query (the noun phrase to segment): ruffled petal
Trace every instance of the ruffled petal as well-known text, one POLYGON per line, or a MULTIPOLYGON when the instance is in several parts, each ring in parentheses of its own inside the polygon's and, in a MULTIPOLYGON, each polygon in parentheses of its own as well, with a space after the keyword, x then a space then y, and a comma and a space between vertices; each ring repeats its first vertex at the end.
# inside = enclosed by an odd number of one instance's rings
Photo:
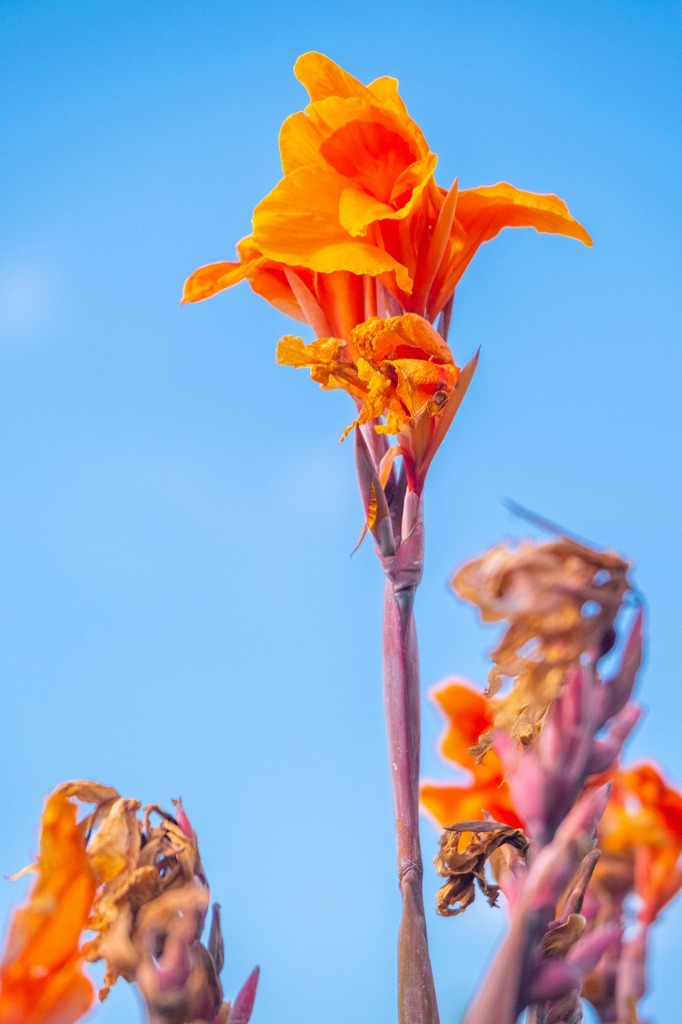
POLYGON ((368 88, 328 57, 316 51, 310 51, 300 56, 294 64, 294 74, 308 92, 311 100, 320 100, 330 96, 364 98, 369 92, 368 88))
POLYGON ((258 206, 254 213, 254 241, 266 257, 293 267, 299 266, 323 273, 345 270, 358 275, 365 274, 373 276, 388 272, 394 272, 398 287, 409 292, 411 281, 407 269, 385 251, 370 243, 352 240, 339 221, 339 204, 345 181, 330 168, 302 167, 286 176, 258 206))
POLYGON ((446 252, 430 293, 428 308, 430 318, 435 319, 452 295, 457 284, 480 246, 493 238, 507 227, 532 227, 540 232, 558 234, 578 239, 588 246, 592 245, 591 237, 580 223, 571 216, 565 203, 555 195, 543 195, 522 191, 506 183, 460 191, 458 196, 456 214, 446 252))
POLYGON ((287 175, 301 167, 325 163, 320 154, 320 146, 324 136, 321 132, 317 120, 312 120, 308 113, 298 112, 287 117, 282 125, 279 136, 279 143, 280 155, 283 173, 287 175))
POLYGON ((339 217, 341 223, 352 237, 365 236, 372 224, 394 220, 403 220, 413 213, 431 178, 437 162, 433 153, 426 158, 415 162, 398 176, 391 190, 389 201, 385 202, 377 199, 366 191, 350 186, 341 193, 339 208, 339 217))
POLYGON ((409 313, 389 318, 375 317, 359 325, 352 334, 352 340, 357 351, 373 360, 412 358, 435 359, 443 363, 455 364, 450 348, 433 326, 417 314, 409 313))
POLYGON ((94 997, 92 985, 82 973, 82 958, 78 951, 81 935, 87 925, 96 889, 96 881, 89 865, 83 836, 76 820, 76 806, 58 789, 49 798, 43 816, 37 880, 26 905, 16 912, 10 927, 5 954, 0 969, 0 1017, 4 1024, 57 1024, 70 1024, 88 1008, 94 997))
POLYGON ((389 76, 382 76, 369 84, 368 89, 381 105, 385 106, 393 110, 396 114, 402 118, 410 120, 406 106, 398 92, 398 80, 389 76))
POLYGON ((520 190, 506 183, 500 183, 496 185, 460 191, 457 206, 456 216, 469 238, 477 240, 477 245, 490 240, 505 227, 532 227, 541 232, 558 234, 578 239, 588 246, 592 245, 591 237, 582 225, 570 215, 567 205, 555 195, 544 195, 520 190))
POLYGON ((316 366, 326 366, 332 369, 340 363, 340 356, 345 347, 345 342, 336 338, 328 338, 318 339, 307 345, 300 337, 292 336, 285 336, 279 341, 276 352, 276 359, 278 364, 291 366, 295 368, 310 368, 316 366))

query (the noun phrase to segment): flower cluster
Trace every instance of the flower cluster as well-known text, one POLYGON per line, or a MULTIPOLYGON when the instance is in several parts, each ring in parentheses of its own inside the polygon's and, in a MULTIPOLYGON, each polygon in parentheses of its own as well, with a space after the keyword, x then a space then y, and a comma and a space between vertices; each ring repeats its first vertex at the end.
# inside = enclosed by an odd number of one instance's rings
POLYGON ((0 1011, 3 1024, 72 1024, 90 1007, 95 993, 83 970, 84 962, 104 961, 106 975, 99 996, 103 1000, 118 977, 136 983, 149 1013, 150 1024, 248 1024, 257 981, 257 971, 251 976, 232 1006, 224 1001, 219 975, 223 965, 223 947, 218 904, 214 904, 207 946, 200 941, 211 898, 200 860, 197 838, 179 801, 174 816, 155 805, 145 807, 139 819, 140 801, 122 798, 114 788, 89 781, 62 783, 49 798, 43 817, 37 880, 27 905, 15 914, 0 971, 0 1011), (94 805, 94 809, 78 819, 79 804, 94 805), (85 931, 95 934, 84 942, 85 931))
POLYGON ((604 1024, 636 1022, 638 1002, 646 992, 646 959, 649 927, 682 886, 682 795, 649 763, 624 770, 618 763, 623 744, 640 715, 631 697, 641 659, 642 615, 635 616, 617 672, 604 682, 597 666, 616 641, 615 622, 628 591, 627 564, 619 555, 594 551, 565 537, 551 543, 496 547, 455 574, 455 589, 479 608, 485 621, 507 620, 507 631, 493 654, 489 696, 459 682, 444 683, 432 693, 448 722, 440 752, 470 776, 464 784, 424 783, 421 791, 422 805, 445 830, 435 863, 438 874, 452 873, 439 895, 439 913, 459 913, 473 898, 474 878, 493 903, 500 887, 507 898, 511 915, 511 933, 467 1021, 485 1020, 486 999, 501 997, 499 986, 518 986, 509 1008, 510 1021, 527 1005, 540 1004, 540 1019, 555 1023, 580 1020, 580 997, 590 1000, 604 1024), (635 934, 626 934, 632 898, 638 901, 635 934), (514 935, 535 935, 523 952, 512 944, 514 935), (507 679, 512 680, 511 696, 492 696, 507 679), (486 859, 495 874, 496 886, 485 878, 486 859), (528 731, 529 709, 536 727, 528 731))

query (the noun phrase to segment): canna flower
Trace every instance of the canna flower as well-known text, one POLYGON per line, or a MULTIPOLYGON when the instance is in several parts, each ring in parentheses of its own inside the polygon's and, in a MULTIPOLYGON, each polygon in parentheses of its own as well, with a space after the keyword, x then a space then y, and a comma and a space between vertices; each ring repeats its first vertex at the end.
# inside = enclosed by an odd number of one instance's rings
POLYGON ((76 819, 77 808, 64 791, 58 789, 49 797, 43 814, 39 854, 36 866, 37 878, 26 906, 16 911, 10 926, 6 947, 0 970, 0 1018, 4 1024, 70 1024, 85 1014, 94 1001, 94 988, 83 972, 84 955, 80 945, 82 932, 87 927, 97 884, 86 850, 85 836, 76 819))
POLYGON ((385 417, 385 423, 375 422, 376 433, 398 435, 398 446, 392 450, 392 459, 398 452, 403 455, 411 489, 420 490, 429 464, 461 400, 461 395, 454 396, 461 376, 451 351, 438 332, 425 320, 414 313, 388 318, 375 317, 355 327, 348 342, 340 338, 321 338, 307 345, 299 337, 287 336, 278 344, 277 359, 280 364, 309 368, 313 379, 325 389, 342 389, 352 396, 359 408, 359 415, 343 433, 341 441, 356 427, 385 417))
POLYGON ((603 854, 596 876, 607 889, 611 884, 629 885, 641 901, 638 917, 646 925, 651 924, 665 906, 682 888, 682 793, 669 784, 652 764, 640 764, 630 769, 619 769, 612 777, 612 794, 599 830, 599 846, 603 854))
POLYGON ((209 264, 194 272, 185 284, 183 302, 200 301, 246 278, 254 290, 284 312, 310 324, 320 337, 340 336, 348 340, 351 328, 373 316, 415 312, 432 322, 444 311, 444 336, 455 287, 480 245, 492 239, 505 227, 533 227, 538 231, 567 235, 590 245, 590 237, 557 196, 523 192, 506 183, 459 191, 456 183, 447 191, 435 183, 436 158, 399 95, 395 79, 383 77, 365 86, 323 54, 311 52, 299 58, 293 71, 311 96, 307 108, 287 118, 279 135, 283 178, 254 210, 253 233, 238 244, 238 261, 209 264))
POLYGON ((422 783, 420 793, 422 806, 439 825, 449 827, 458 822, 482 819, 486 813, 494 820, 516 828, 523 828, 524 824, 515 809, 502 764, 495 750, 490 749, 483 760, 477 761, 472 752, 481 734, 489 731, 493 726, 494 712, 489 699, 468 685, 457 682, 447 682, 431 690, 432 698, 445 715, 448 725, 440 743, 440 750, 443 757, 468 773, 471 779, 467 784, 457 785, 429 782, 422 783))

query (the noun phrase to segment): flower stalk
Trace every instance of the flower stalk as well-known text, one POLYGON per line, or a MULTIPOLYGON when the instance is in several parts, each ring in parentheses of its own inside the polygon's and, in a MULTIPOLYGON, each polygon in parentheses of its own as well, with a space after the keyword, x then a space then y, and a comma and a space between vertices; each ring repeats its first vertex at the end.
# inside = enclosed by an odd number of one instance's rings
POLYGON ((423 871, 419 835, 420 685, 418 651, 413 606, 417 587, 422 575, 424 542, 422 499, 412 491, 407 491, 403 505, 402 528, 403 537, 394 556, 380 556, 386 573, 384 601, 383 648, 384 697, 391 783, 392 787, 397 850, 397 870, 402 901, 402 913, 398 944, 398 1024, 437 1024, 439 1019, 432 971, 429 956, 422 888, 423 871))

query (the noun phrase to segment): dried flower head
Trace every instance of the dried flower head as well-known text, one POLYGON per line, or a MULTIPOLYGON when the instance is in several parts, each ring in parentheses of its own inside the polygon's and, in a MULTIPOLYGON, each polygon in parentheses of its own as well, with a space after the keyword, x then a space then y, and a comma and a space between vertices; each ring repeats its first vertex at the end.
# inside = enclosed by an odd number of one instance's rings
MULTIPOLYGON (((105 962, 105 976, 99 999, 103 999, 119 977, 138 984, 152 1021, 168 1024, 229 1024, 231 1007, 224 1001, 219 975, 224 960, 218 908, 214 906, 208 947, 200 941, 211 899, 201 863, 196 835, 179 801, 174 816, 153 804, 141 809, 140 801, 122 798, 114 788, 90 781, 74 781, 59 786, 49 799, 43 820, 38 882, 28 906, 15 919, 3 968, 0 1006, 23 992, 28 1006, 42 1006, 61 1015, 4 1016, 6 1024, 68 1024, 82 1014, 92 1000, 92 986, 80 973, 84 959, 105 962), (78 804, 94 805, 94 809, 78 817, 78 804), (93 937, 82 943, 83 931, 95 932, 93 937)), ((232 1024, 246 1024, 255 993, 253 980, 239 1010, 241 1020, 233 1019, 232 1024)))
POLYGON ((440 852, 436 855, 434 862, 437 873, 447 880, 437 894, 437 912, 444 916, 454 916, 465 911, 475 898, 475 883, 486 897, 490 906, 496 906, 500 887, 487 881, 485 869, 487 861, 503 845, 510 845, 523 857, 530 843, 522 830, 493 821, 464 821, 446 828, 440 839, 440 852))
MULTIPOLYGON (((491 655, 493 666, 489 674, 489 694, 494 697, 508 681, 513 689, 495 701, 495 727, 507 730, 518 742, 529 743, 536 737, 550 705, 561 693, 569 667, 586 655, 594 662, 614 644, 613 624, 628 589, 628 563, 618 554, 595 550, 564 535, 553 542, 538 543, 526 541, 514 549, 502 543, 460 568, 453 578, 455 592, 478 607, 484 622, 507 621, 506 631, 491 655)), ((490 737, 483 737, 477 751, 481 757, 490 746, 490 737)))

